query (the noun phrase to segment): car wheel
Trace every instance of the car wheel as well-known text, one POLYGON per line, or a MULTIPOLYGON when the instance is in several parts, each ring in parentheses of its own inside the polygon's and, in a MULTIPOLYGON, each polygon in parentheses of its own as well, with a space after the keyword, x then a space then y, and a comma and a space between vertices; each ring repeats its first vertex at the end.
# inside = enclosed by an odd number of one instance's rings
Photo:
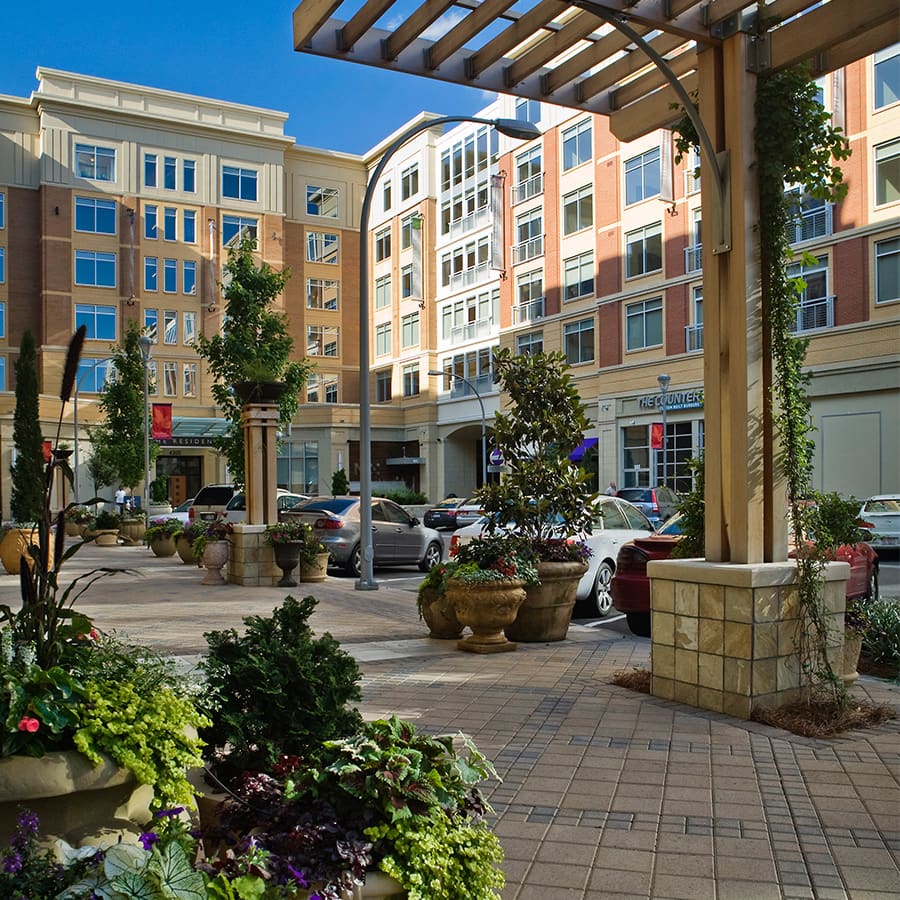
POLYGON ((649 638, 651 635, 651 618, 649 613, 641 613, 627 612, 626 619, 629 629, 634 635, 649 638))
POLYGON ((347 560, 344 564, 344 570, 349 575, 359 577, 362 571, 361 560, 361 549, 358 543, 352 550, 347 560))
POLYGON ((440 544, 436 542, 430 542, 427 547, 423 558, 419 565, 420 571, 427 572, 440 563, 442 558, 442 548, 440 544))
POLYGON ((873 568, 869 581, 865 601, 873 603, 878 601, 879 596, 878 569, 873 568))
POLYGON ((591 597, 595 607, 595 614, 600 617, 605 617, 612 607, 611 582, 615 570, 610 562, 604 561, 599 565, 592 592, 591 597))

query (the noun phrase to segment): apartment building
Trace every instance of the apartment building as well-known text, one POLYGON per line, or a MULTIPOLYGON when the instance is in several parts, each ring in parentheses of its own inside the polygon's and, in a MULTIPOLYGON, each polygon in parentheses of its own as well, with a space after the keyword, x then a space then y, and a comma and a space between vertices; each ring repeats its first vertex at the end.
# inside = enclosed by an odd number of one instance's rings
MULTIPOLYGON (((405 483, 432 497, 467 493, 481 482, 482 454, 490 451, 490 420, 502 402, 492 371, 492 350, 501 345, 523 352, 562 350, 593 422, 574 455, 599 484, 688 486, 685 461, 703 448, 703 244, 697 159, 674 163, 671 134, 660 130, 628 145, 615 140, 602 117, 500 95, 478 116, 518 118, 539 125, 541 138, 522 143, 477 122, 425 130, 395 154, 376 186, 368 223, 373 484, 376 490, 405 483)), ((228 476, 210 441, 222 424, 210 396, 208 375, 190 345, 196 334, 223 328, 220 282, 229 241, 246 232, 258 238, 260 259, 292 272, 282 299, 298 352, 316 364, 304 400, 279 452, 279 483, 301 492, 328 491, 332 472, 343 466, 354 483, 359 479, 359 217, 368 177, 396 136, 430 118, 425 113, 361 157, 299 146, 286 134, 284 113, 39 68, 37 91, 28 99, 0 96, 0 448, 3 512, 8 515, 8 470, 12 457, 13 366, 23 331, 30 328, 38 340, 47 436, 59 410, 54 397, 66 342, 74 327, 85 322, 90 336, 78 380, 78 402, 66 410, 64 439, 76 442, 81 496, 93 494, 86 466, 98 392, 109 372, 110 349, 134 320, 152 338, 153 401, 172 403, 173 437, 162 442, 156 473, 169 476, 174 499, 228 476)), ((835 207, 798 195, 794 271, 805 283, 796 331, 809 339, 811 414, 816 433, 815 486, 860 496, 900 487, 900 47, 891 48, 822 80, 822 99, 851 139, 853 155, 844 168, 850 194, 835 207)))

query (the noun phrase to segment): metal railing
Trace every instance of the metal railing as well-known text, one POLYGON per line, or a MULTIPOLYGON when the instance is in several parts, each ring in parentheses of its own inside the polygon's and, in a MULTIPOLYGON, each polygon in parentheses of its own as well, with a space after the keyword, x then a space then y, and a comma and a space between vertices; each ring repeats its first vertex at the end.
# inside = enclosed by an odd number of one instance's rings
POLYGON ((491 270, 489 260, 475 266, 450 275, 449 287, 454 290, 462 287, 466 287, 475 284, 489 276, 491 270))
POLYGON ((696 244, 685 248, 685 272, 689 273, 702 270, 702 244, 696 244))
POLYGON ((518 184, 511 187, 511 204, 515 205, 543 193, 543 173, 538 173, 518 184))
POLYGON ((685 194, 690 195, 699 192, 701 187, 701 183, 700 174, 695 174, 696 168, 689 166, 684 173, 685 179, 685 194))
POLYGON ((545 297, 539 297, 513 307, 513 316, 515 324, 520 324, 534 321, 545 316, 545 297))
POLYGON ((829 236, 833 233, 833 204, 824 204, 823 206, 801 211, 798 219, 788 230, 788 237, 790 244, 829 236))
POLYGON ((456 399, 468 396, 474 396, 493 391, 495 382, 493 375, 489 374, 468 379, 468 383, 460 380, 454 379, 449 394, 452 399, 456 399))
POLYGON ((448 234, 452 237, 456 237, 467 233, 479 227, 487 222, 490 217, 490 207, 484 207, 476 210, 472 213, 450 222, 448 234))
POLYGON ((543 255, 543 243, 544 239, 543 235, 540 235, 512 246, 513 263, 517 264, 534 258, 543 255))
POLYGON ((834 321, 834 295, 812 300, 802 301, 796 312, 796 318, 795 333, 833 327, 834 321))
POLYGON ((703 341, 703 324, 697 325, 689 325, 685 326, 685 340, 686 352, 695 352, 702 351, 704 346, 703 341))
POLYGON ((464 325, 452 327, 450 334, 450 341, 452 345, 468 342, 475 339, 488 336, 492 332, 493 321, 488 318, 466 323, 464 325))

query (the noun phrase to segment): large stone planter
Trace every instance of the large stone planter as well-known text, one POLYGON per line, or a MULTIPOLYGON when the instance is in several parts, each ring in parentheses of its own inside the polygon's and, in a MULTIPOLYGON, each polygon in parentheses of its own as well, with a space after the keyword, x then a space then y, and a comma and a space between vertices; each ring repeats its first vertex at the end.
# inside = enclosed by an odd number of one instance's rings
POLYGON ((221 585, 227 583, 220 572, 228 559, 229 543, 224 540, 207 542, 203 553, 202 562, 207 571, 200 584, 205 585, 221 585))
POLYGON ((123 541, 127 545, 136 545, 142 543, 146 529, 146 524, 143 518, 132 518, 130 519, 123 519, 120 525, 119 534, 123 541))
POLYGON ((179 535, 175 542, 176 550, 177 554, 185 564, 195 564, 199 565, 199 562, 194 558, 192 544, 190 540, 183 535, 179 535))
POLYGON ((862 646, 863 638, 862 633, 847 631, 844 634, 842 668, 842 680, 847 685, 854 683, 859 677, 859 673, 857 669, 862 646))
POLYGON ((316 583, 325 581, 327 577, 327 570, 329 558, 329 554, 326 552, 317 555, 315 562, 308 564, 301 565, 300 574, 300 581, 306 583, 316 583))
POLYGON ((274 561, 282 572, 282 577, 276 584, 280 587, 295 587, 299 583, 291 576, 299 563, 302 545, 300 541, 293 541, 285 543, 273 544, 274 561))
POLYGON ((112 530, 103 529, 93 531, 94 539, 94 543, 98 546, 108 547, 117 545, 119 532, 118 529, 110 529, 112 530))
POLYGON ((22 556, 24 556, 29 566, 33 564, 27 548, 31 542, 37 543, 37 530, 33 528, 24 528, 10 527, 0 541, 0 560, 7 573, 15 575, 20 573, 22 556))
POLYGON ((526 599, 519 609, 515 621, 504 629, 509 640, 527 642, 550 642, 564 640, 567 634, 575 602, 578 582, 587 569, 587 563, 574 561, 570 562, 538 562, 539 584, 526 586, 526 599))
POLYGON ((83 526, 76 522, 67 520, 65 523, 65 532, 68 537, 77 537, 81 535, 83 526))
POLYGON ((176 555, 176 540, 174 536, 159 536, 150 541, 150 548, 156 557, 170 557, 176 555))
POLYGON ((421 614, 429 629, 429 636, 436 639, 459 639, 463 631, 463 626, 459 621, 452 605, 448 600, 446 594, 441 594, 436 589, 428 587, 422 590, 419 596, 421 614))
POLYGON ((525 600, 524 583, 520 580, 507 580, 469 584, 455 581, 451 579, 446 590, 447 599, 454 611, 459 622, 472 630, 473 634, 458 641, 458 649, 482 654, 502 652, 515 650, 517 645, 506 638, 503 629, 514 621, 519 608, 525 600))

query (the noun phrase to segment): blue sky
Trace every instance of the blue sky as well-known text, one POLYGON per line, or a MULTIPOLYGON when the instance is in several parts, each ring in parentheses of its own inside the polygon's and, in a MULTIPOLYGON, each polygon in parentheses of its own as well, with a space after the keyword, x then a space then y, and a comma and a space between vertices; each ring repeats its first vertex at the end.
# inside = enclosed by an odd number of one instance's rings
POLYGON ((254 0, 250 3, 158 1, 152 4, 95 2, 84 6, 52 0, 33 5, 22 0, 6 0, 2 17, 3 52, 0 56, 0 93, 27 98, 36 87, 35 69, 41 66, 285 111, 291 115, 285 130, 300 144, 362 154, 423 109, 442 114, 472 114, 487 104, 483 92, 293 51, 291 21, 295 0, 254 0))

